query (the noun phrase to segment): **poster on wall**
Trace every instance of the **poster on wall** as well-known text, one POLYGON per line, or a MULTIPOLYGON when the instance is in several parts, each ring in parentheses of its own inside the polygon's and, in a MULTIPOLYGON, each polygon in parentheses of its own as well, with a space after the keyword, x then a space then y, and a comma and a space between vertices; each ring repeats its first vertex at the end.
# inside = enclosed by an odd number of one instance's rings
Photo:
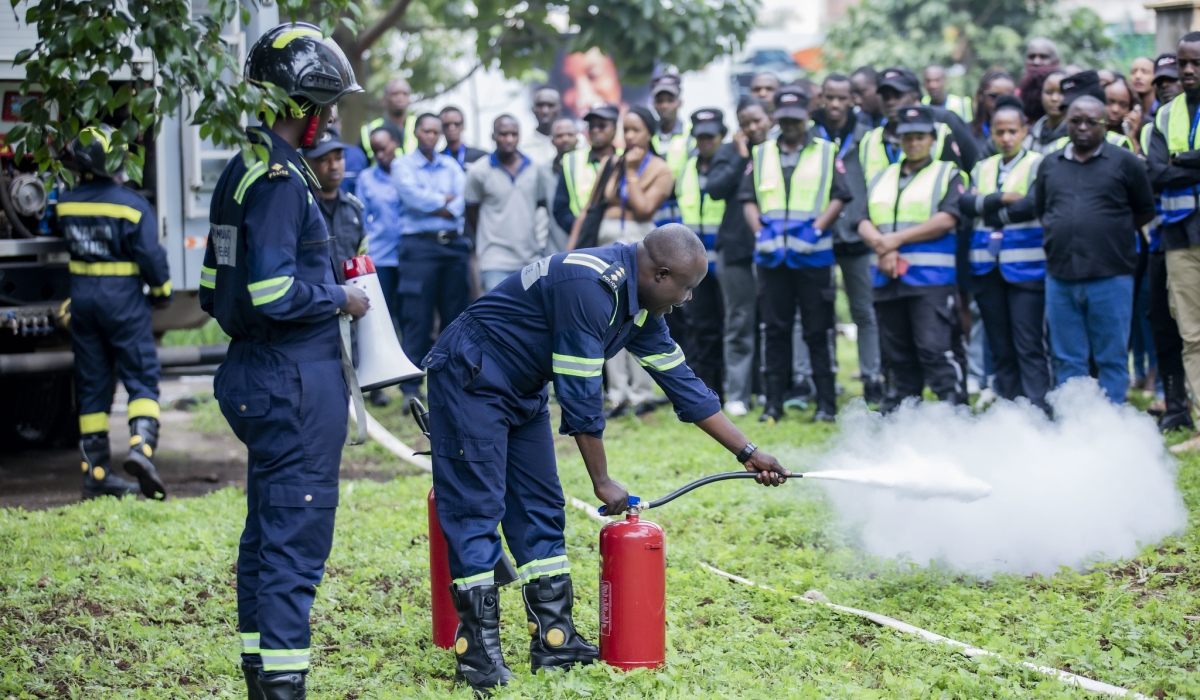
POLYGON ((568 53, 564 50, 560 50, 549 73, 548 85, 557 89, 562 95, 565 114, 581 119, 591 106, 597 103, 606 102, 620 105, 622 114, 630 104, 649 105, 648 83, 640 82, 633 84, 622 81, 612 59, 594 47, 584 52, 568 53))

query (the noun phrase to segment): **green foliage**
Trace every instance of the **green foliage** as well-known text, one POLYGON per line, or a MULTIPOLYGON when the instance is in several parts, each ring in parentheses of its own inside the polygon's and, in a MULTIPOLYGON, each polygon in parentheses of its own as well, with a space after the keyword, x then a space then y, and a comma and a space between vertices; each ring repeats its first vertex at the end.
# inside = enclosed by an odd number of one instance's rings
MULTIPOLYGON (((194 12, 190 0, 130 0, 126 4, 106 0, 39 0, 30 2, 23 21, 37 28, 39 40, 34 48, 22 50, 13 61, 27 70, 21 94, 41 93, 41 100, 27 102, 20 113, 24 123, 16 125, 6 139, 18 156, 32 154, 40 169, 63 172, 58 159, 67 143, 85 127, 111 117, 125 117, 113 140, 112 165, 124 156, 127 173, 140 183, 144 161, 143 134, 157 132, 165 115, 182 111, 201 126, 201 136, 225 146, 246 145, 241 122, 243 114, 280 113, 291 103, 280 89, 251 86, 240 79, 240 66, 231 46, 222 39, 221 30, 240 12, 245 20, 250 14, 235 0, 209 0, 206 13, 194 12)), ((349 0, 322 0, 316 5, 323 29, 331 33, 340 12, 354 9, 349 0)), ((300 10, 311 10, 309 0, 277 0, 283 15, 295 17, 300 10)), ((10 0, 14 10, 26 0, 10 0)))
MULTIPOLYGON (((794 481, 774 490, 739 481, 706 487, 646 515, 667 530, 668 632, 667 668, 623 673, 598 665, 559 675, 529 675, 526 628, 518 589, 502 590, 501 642, 518 678, 500 698, 1090 698, 1086 692, 1020 667, 1018 659, 1063 668, 1158 697, 1200 697, 1196 643, 1200 620, 1200 456, 1182 459, 1179 483, 1193 516, 1183 535, 1146 548, 1136 559, 1042 577, 1000 576, 988 581, 863 555, 836 522, 816 483, 794 481), (814 587, 839 604, 876 611, 1002 654, 973 662, 949 650, 825 608, 787 599, 814 587), (702 561, 777 588, 777 595, 733 584, 700 570, 702 561)), ((227 488, 204 498, 159 502, 102 500, 44 512, 0 511, 0 697, 244 698, 238 666, 234 564, 245 507, 242 492, 227 488)), ((383 482, 343 482, 334 548, 312 612, 314 663, 309 686, 319 698, 471 698, 468 690, 452 687, 453 653, 430 645, 425 498, 431 479, 422 474, 383 482)), ((647 417, 614 420, 606 434, 611 470, 634 494, 655 497, 699 476, 736 467, 728 453, 665 410, 647 417)), ((587 638, 597 639, 597 523, 570 508, 565 532, 577 595, 576 621, 587 638)), ((836 428, 809 424, 796 412, 778 426, 762 426, 751 416, 737 421, 753 440, 802 470, 836 428)), ((565 493, 592 501, 585 471, 570 439, 556 438, 565 493)), ((375 415, 414 447, 411 422, 397 402, 375 415)), ((208 430, 225 429, 212 401, 196 410, 208 430)), ((360 460, 363 448, 346 448, 346 461, 360 460)))
POLYGON ((973 96, 979 80, 989 68, 999 67, 1018 77, 1023 68, 1023 45, 1030 36, 1046 36, 1057 43, 1063 64, 1074 63, 1094 67, 1104 65, 1114 44, 1105 34, 1105 25, 1094 11, 1083 6, 1069 11, 1060 10, 1054 1, 1030 3, 1023 0, 867 0, 849 9, 845 17, 829 28, 825 50, 829 69, 847 72, 868 64, 880 69, 897 64, 918 70, 934 62, 948 67, 961 64, 964 74, 949 79, 951 91, 973 96))
POLYGON ((161 344, 165 347, 176 346, 198 346, 219 344, 229 342, 230 338, 223 331, 215 319, 209 319, 204 325, 198 328, 180 329, 167 331, 163 336, 161 344))

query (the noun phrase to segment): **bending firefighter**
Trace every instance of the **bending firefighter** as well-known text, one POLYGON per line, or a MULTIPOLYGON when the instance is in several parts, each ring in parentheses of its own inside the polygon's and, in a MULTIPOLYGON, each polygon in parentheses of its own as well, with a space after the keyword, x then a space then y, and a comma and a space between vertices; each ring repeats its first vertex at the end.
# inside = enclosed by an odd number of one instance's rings
POLYGON ((159 384, 161 372, 151 327, 152 307, 163 308, 171 304, 171 284, 166 252, 158 242, 155 211, 143 197, 118 183, 123 156, 113 170, 108 166, 112 129, 106 125, 88 128, 68 145, 68 166, 79 172, 79 185, 60 194, 56 210, 57 226, 70 248, 72 332, 84 478, 83 499, 104 495, 125 496, 139 489, 148 498, 164 499, 167 491, 153 463, 159 432, 159 384), (130 449, 123 468, 138 479, 138 485, 113 475, 108 431, 114 386, 114 364, 128 394, 130 449), (149 287, 149 298, 143 291, 144 284, 149 287))
POLYGON ((677 223, 652 230, 642 242, 561 253, 532 263, 479 299, 447 327, 422 363, 428 372, 433 470, 438 515, 448 546, 453 596, 460 620, 456 636, 457 676, 480 692, 508 682, 512 675, 501 654, 499 595, 493 572, 502 555, 498 524, 518 565, 529 627, 532 669, 558 669, 595 660, 598 650, 577 634, 572 618, 573 592, 564 539, 564 498, 556 470, 546 384, 553 380, 562 415, 559 432, 574 436, 598 497, 614 515, 627 509, 627 490, 609 478, 603 440, 603 362, 626 348, 665 391, 681 420, 693 422, 733 453, 763 484, 778 485, 790 474, 772 457, 760 451, 721 413, 718 398, 686 366, 682 351, 669 335, 663 315, 687 301, 705 276, 708 264, 703 243, 692 231, 677 223))
POLYGON ((348 362, 338 315, 362 316, 369 308, 363 291, 337 284, 331 258, 330 233, 319 206, 320 184, 296 149, 313 147, 325 131, 332 107, 343 94, 360 91, 344 53, 310 24, 287 24, 266 32, 248 52, 244 78, 255 85, 272 84, 284 90, 296 104, 270 121, 271 126, 249 128, 250 141, 266 150, 267 160, 232 158, 216 184, 210 214, 210 233, 202 269, 200 302, 231 338, 227 358, 216 374, 214 387, 221 411, 248 451, 247 514, 237 561, 238 623, 242 641, 242 668, 250 700, 300 700, 305 698, 310 651, 309 612, 332 545, 342 445, 346 437, 349 392, 343 369, 348 362))

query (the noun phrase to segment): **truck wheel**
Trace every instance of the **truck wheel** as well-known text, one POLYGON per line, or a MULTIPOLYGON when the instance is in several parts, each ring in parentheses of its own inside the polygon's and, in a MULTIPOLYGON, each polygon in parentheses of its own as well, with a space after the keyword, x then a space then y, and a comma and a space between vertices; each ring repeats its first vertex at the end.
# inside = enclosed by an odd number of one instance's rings
POLYGON ((39 448, 67 448, 75 445, 79 438, 73 387, 73 371, 9 376, 0 379, 0 451, 8 452, 39 448))

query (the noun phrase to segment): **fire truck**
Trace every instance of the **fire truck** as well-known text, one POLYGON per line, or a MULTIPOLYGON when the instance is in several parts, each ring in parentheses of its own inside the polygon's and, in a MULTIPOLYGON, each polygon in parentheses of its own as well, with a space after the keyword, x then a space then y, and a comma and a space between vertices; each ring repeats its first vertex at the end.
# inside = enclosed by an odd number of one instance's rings
MULTIPOLYGON (((0 450, 72 445, 77 438, 69 316, 69 255, 63 240, 52 235, 47 223, 60 183, 40 173, 30 161, 16 162, 10 149, 0 150, 0 450)), ((145 135, 146 158, 143 183, 137 189, 157 211, 160 239, 168 254, 175 295, 171 308, 153 311, 153 326, 157 337, 169 330, 200 327, 210 319, 199 307, 198 292, 201 264, 207 241, 209 207, 215 184, 228 159, 237 153, 200 138, 199 127, 184 114, 164 115, 156 129, 145 135)), ((36 94, 20 95, 25 68, 12 65, 17 52, 37 44, 37 28, 24 23, 24 1, 9 12, 0 12, 0 139, 18 122, 22 100, 39 98, 36 94)), ((279 21, 275 3, 247 2, 251 20, 243 25, 238 17, 222 34, 243 60, 249 44, 279 21)), ((210 364, 221 361, 224 350, 212 348, 159 348, 164 367, 210 364)), ((144 52, 134 57, 142 76, 155 75, 154 57, 144 52)), ((193 14, 205 13, 207 3, 194 2, 193 14)), ((116 85, 133 77, 127 72, 112 77, 116 85)))

